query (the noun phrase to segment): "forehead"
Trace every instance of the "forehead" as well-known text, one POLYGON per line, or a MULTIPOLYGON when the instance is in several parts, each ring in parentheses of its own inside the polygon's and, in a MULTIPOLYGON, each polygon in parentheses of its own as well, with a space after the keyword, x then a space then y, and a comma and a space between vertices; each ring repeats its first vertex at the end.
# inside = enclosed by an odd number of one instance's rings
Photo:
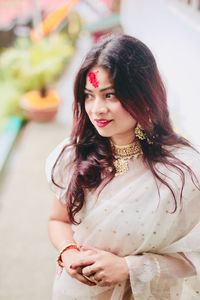
POLYGON ((96 66, 89 70, 86 77, 86 87, 89 89, 98 89, 99 87, 101 88, 105 86, 112 85, 112 81, 111 81, 109 73, 104 68, 96 66))

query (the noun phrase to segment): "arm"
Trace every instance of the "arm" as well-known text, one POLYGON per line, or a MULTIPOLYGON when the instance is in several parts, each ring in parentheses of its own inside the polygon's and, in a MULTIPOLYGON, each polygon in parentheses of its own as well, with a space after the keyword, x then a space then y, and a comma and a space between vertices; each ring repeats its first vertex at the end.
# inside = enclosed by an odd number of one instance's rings
POLYGON ((69 223, 69 218, 67 213, 66 206, 60 201, 56 199, 54 200, 52 208, 50 212, 48 226, 49 236, 51 241, 55 248, 59 251, 67 244, 71 242, 75 242, 73 239, 73 235, 70 222, 69 223))
MULTIPOLYGON (((60 252, 64 246, 70 243, 75 243, 71 226, 67 212, 66 207, 62 202, 56 199, 53 204, 49 217, 48 226, 49 236, 50 240, 56 249, 60 252)), ((75 249, 69 249, 63 252, 62 257, 63 264, 65 268, 69 275, 75 278, 81 282, 88 285, 95 285, 81 275, 81 268, 74 270, 70 267, 74 262, 75 264, 77 260, 81 260, 83 256, 83 253, 75 249)))
POLYGON ((139 284, 140 287, 149 282, 167 278, 176 279, 185 277, 189 277, 195 275, 195 271, 193 265, 183 256, 185 255, 177 254, 175 256, 159 255, 150 253, 146 253, 142 255, 139 255, 123 257, 118 256, 109 252, 89 247, 84 247, 83 250, 86 251, 92 249, 96 252, 91 256, 94 260, 94 264, 84 267, 88 264, 87 257, 84 260, 78 261, 72 266, 75 268, 79 267, 83 267, 83 272, 86 276, 90 276, 94 274, 95 278, 98 282, 98 286, 107 286, 119 283, 129 278, 132 286, 133 290, 135 289, 135 284, 139 284))
MULTIPOLYGON (((62 199, 62 190, 55 185, 53 183, 51 179, 51 173, 55 162, 63 148, 68 142, 68 140, 65 140, 57 146, 51 153, 48 157, 46 161, 45 168, 47 179, 53 192, 55 192, 56 198, 53 203, 52 209, 51 209, 48 222, 48 228, 49 236, 50 240, 59 253, 61 253, 62 249, 71 243, 75 243, 73 238, 73 234, 69 217, 67 211, 66 205, 57 199, 62 199)), ((81 269, 74 270, 70 267, 77 259, 81 259, 83 253, 75 249, 68 249, 62 253, 61 258, 65 269, 70 276, 75 278, 81 282, 85 284, 92 285, 90 281, 83 277, 81 273, 81 269)), ((70 176, 70 172, 64 173, 65 181, 66 179, 65 185, 69 184, 70 176)), ((65 160, 71 160, 71 148, 68 148, 69 151, 65 153, 65 160)), ((64 170, 59 170, 60 174, 64 170)))

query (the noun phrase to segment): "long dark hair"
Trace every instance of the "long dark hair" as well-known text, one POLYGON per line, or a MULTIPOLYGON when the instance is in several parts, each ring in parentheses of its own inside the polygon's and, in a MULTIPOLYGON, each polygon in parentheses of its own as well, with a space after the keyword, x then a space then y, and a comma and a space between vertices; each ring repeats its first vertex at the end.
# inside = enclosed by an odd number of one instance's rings
MULTIPOLYGON (((75 154, 73 173, 70 183, 65 194, 68 212, 72 223, 76 223, 75 216, 83 207, 86 189, 96 189, 101 183, 110 181, 114 177, 115 169, 113 164, 114 159, 108 138, 100 136, 90 121, 86 113, 84 104, 85 100, 85 96, 84 92, 87 74, 90 69, 95 66, 101 67, 108 71, 112 81, 116 96, 120 101, 122 105, 142 127, 148 138, 152 143, 148 143, 146 139, 140 141, 143 152, 144 161, 156 179, 169 188, 174 198, 174 212, 176 211, 178 203, 173 189, 156 168, 156 163, 161 163, 167 166, 175 168, 181 176, 182 186, 179 199, 181 202, 185 178, 184 168, 189 172, 194 183, 195 175, 189 166, 174 156, 175 155, 164 146, 175 146, 182 145, 191 147, 190 143, 185 139, 177 135, 173 129, 170 121, 167 103, 166 91, 160 76, 155 59, 148 47, 138 39, 127 35, 107 36, 92 47, 87 55, 75 79, 74 92, 74 121, 71 136, 71 144, 74 148, 75 154)), ((53 178, 54 184, 58 185, 53 178)))

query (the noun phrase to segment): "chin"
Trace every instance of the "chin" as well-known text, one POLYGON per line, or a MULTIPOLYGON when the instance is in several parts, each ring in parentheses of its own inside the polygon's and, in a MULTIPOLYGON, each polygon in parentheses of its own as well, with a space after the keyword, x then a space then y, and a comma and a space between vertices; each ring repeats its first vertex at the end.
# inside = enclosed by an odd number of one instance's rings
POLYGON ((111 134, 104 132, 106 131, 96 129, 96 130, 100 136, 110 138, 111 136, 111 134))
POLYGON ((99 132, 98 133, 100 136, 110 138, 111 136, 110 135, 99 132))

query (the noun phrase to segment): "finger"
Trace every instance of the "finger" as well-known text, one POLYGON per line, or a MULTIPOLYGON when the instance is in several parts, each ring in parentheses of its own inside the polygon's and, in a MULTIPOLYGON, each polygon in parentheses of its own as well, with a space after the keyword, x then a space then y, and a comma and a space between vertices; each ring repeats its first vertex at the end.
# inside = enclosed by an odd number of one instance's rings
POLYGON ((82 267, 78 267, 75 269, 77 273, 82 274, 82 267))
POLYGON ((94 275, 90 276, 91 277, 84 275, 82 276, 91 282, 96 283, 98 282, 94 279, 94 275))
POLYGON ((94 275, 93 274, 98 272, 100 270, 99 267, 98 267, 94 264, 87 266, 82 269, 82 274, 88 276, 94 275))
POLYGON ((82 283, 87 284, 85 285, 93 286, 97 284, 93 282, 92 282, 80 274, 78 273, 77 272, 75 276, 71 276, 76 279, 82 283))
POLYGON ((92 285, 94 285, 94 283, 94 282, 93 282, 87 278, 84 277, 83 274, 78 273, 77 270, 67 270, 68 273, 71 277, 76 279, 85 284, 91 285, 90 283, 93 283, 92 285))
MULTIPOLYGON (((99 279, 101 280, 97 280, 97 282, 98 286, 103 287, 107 286, 111 286, 112 284, 104 279, 104 278, 99 279)), ((96 279, 96 276, 95 277, 96 279)))
POLYGON ((90 250, 97 252, 99 251, 99 249, 91 246, 83 245, 80 247, 81 251, 85 251, 90 250))
POLYGON ((87 257, 87 258, 80 259, 79 261, 75 262, 71 265, 70 264, 70 269, 73 269, 85 267, 89 265, 92 265, 95 261, 95 259, 91 257, 87 257))
POLYGON ((102 287, 109 286, 111 285, 103 281, 99 281, 98 284, 98 286, 102 287))
POLYGON ((103 280, 103 276, 102 272, 96 272, 93 277, 94 277, 95 281, 100 282, 103 280))
POLYGON ((86 256, 91 256, 96 254, 97 252, 98 251, 90 250, 83 250, 85 249, 81 250, 81 252, 84 258, 86 256))

